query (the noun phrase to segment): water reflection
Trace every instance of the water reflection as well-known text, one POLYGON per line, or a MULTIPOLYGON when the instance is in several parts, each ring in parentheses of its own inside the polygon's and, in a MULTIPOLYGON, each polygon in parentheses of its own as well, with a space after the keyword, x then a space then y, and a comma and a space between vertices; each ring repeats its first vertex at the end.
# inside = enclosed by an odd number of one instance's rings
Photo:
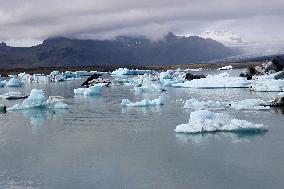
POLYGON ((262 130, 257 130, 250 132, 220 132, 208 133, 190 134, 180 133, 176 133, 176 138, 178 142, 178 143, 183 144, 187 143, 198 144, 206 144, 210 143, 214 141, 220 141, 224 140, 224 138, 228 139, 233 143, 245 142, 249 142, 253 139, 260 137, 263 137, 268 131, 264 129, 262 130))
POLYGON ((122 107, 122 113, 125 114, 138 112, 142 112, 143 114, 154 113, 160 113, 161 111, 161 106, 150 106, 148 107, 122 107))
POLYGON ((55 109, 57 110, 38 108, 30 108, 32 109, 27 109, 20 111, 24 116, 30 119, 31 127, 34 133, 38 132, 39 126, 43 125, 49 120, 55 120, 60 117, 61 117, 65 114, 67 110, 65 109, 55 109))

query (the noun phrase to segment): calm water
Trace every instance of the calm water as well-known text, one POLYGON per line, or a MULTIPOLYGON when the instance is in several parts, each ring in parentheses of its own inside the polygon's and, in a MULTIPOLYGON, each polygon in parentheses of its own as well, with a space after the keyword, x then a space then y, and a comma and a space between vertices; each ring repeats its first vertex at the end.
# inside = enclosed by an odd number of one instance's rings
MULTIPOLYGON (((242 111, 226 110, 225 112, 237 118, 263 124, 268 126, 268 132, 256 134, 242 134, 224 133, 191 135, 177 134, 173 131, 177 125, 188 122, 190 111, 183 109, 183 104, 175 100, 180 99, 186 100, 195 97, 202 100, 239 100, 249 98, 271 99, 276 93, 256 93, 250 92, 246 89, 220 89, 210 90, 174 89, 170 88, 163 94, 166 99, 166 104, 160 107, 144 108, 122 108, 120 104, 122 98, 128 98, 135 101, 145 98, 157 98, 161 93, 147 94, 136 94, 130 91, 131 87, 124 86, 105 88, 101 97, 74 97, 73 90, 83 82, 79 80, 61 83, 39 84, 31 84, 19 89, 8 88, 0 89, 0 93, 11 91, 21 91, 29 93, 32 88, 43 89, 46 95, 59 95, 64 96, 70 108, 66 110, 54 111, 33 109, 19 112, 10 112, 6 114, 0 114, 0 188, 27 188, 31 189, 36 188, 56 189, 111 188, 147 189, 152 188, 171 189, 175 188, 210 189, 247 188, 251 189, 270 188, 283 188, 284 184, 284 116, 281 109, 275 109, 268 111, 242 111)), ((22 102, 20 101, 12 102, 8 105, 22 102)))

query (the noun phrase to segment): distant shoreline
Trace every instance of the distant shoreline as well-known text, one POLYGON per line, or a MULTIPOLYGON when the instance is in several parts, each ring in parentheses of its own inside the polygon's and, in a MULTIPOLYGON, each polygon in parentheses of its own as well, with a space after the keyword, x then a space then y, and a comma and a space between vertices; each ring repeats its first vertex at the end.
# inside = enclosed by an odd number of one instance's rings
POLYGON ((264 62, 249 62, 243 63, 216 63, 208 64, 204 63, 192 64, 179 65, 163 66, 129 66, 125 65, 119 66, 103 66, 99 65, 89 66, 63 67, 46 67, 24 68, 13 68, 9 69, 5 68, 0 68, 0 75, 5 77, 5 76, 22 73, 23 72, 31 74, 48 74, 52 71, 57 70, 62 72, 65 71, 76 71, 83 70, 90 71, 94 70, 98 71, 102 71, 106 72, 113 71, 118 68, 139 69, 143 69, 158 70, 156 71, 162 70, 179 69, 177 68, 185 69, 189 68, 190 69, 195 69, 199 68, 206 69, 217 69, 226 65, 232 65, 234 70, 235 69, 242 69, 251 66, 259 65, 264 62))

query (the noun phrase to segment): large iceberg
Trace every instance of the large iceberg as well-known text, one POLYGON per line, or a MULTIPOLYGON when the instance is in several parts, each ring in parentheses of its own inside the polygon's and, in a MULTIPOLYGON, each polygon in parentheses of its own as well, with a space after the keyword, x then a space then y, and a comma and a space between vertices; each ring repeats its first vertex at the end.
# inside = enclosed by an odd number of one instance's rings
POLYGON ((21 87, 23 84, 24 83, 19 80, 13 77, 6 83, 6 87, 21 87))
POLYGON ((131 101, 127 99, 123 99, 121 103, 122 106, 125 107, 147 107, 151 106, 164 105, 164 101, 162 96, 159 97, 159 98, 151 100, 144 99, 144 100, 136 102, 131 102, 131 101))
POLYGON ((187 124, 183 124, 176 126, 175 132, 180 133, 196 133, 217 132, 255 132, 266 131, 265 126, 262 124, 256 124, 243 120, 235 119, 230 116, 226 114, 220 113, 214 113, 210 111, 206 110, 198 110, 200 111, 191 112, 189 121, 187 124))
POLYGON ((63 103, 63 99, 61 100, 55 100, 47 98, 44 94, 42 90, 34 89, 30 92, 30 93, 29 97, 22 102, 22 104, 17 104, 7 109, 10 110, 19 110, 33 108, 45 108, 56 109, 67 108, 67 105, 63 103))
POLYGON ((205 78, 198 79, 184 82, 184 83, 173 84, 174 87, 193 88, 209 88, 207 89, 214 88, 247 88, 250 83, 250 82, 243 78, 239 77, 232 77, 227 73, 225 72, 218 75, 209 75, 205 78))
POLYGON ((261 79, 256 81, 249 86, 249 88, 251 91, 262 92, 280 92, 284 91, 284 80, 266 79, 261 79))
POLYGON ((74 94, 77 95, 82 95, 89 96, 100 95, 102 92, 102 87, 106 85, 104 83, 100 83, 89 87, 90 88, 82 88, 74 89, 74 94))

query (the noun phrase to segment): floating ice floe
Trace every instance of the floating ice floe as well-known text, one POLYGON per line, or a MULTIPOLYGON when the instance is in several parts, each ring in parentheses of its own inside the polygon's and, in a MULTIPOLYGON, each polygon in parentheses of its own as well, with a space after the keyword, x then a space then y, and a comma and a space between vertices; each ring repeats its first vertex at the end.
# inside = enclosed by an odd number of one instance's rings
POLYGON ((243 78, 239 77, 230 77, 228 73, 225 72, 218 75, 209 75, 205 78, 198 79, 184 82, 184 83, 173 84, 174 87, 193 88, 203 88, 207 89, 214 88, 247 88, 250 83, 250 82, 243 78))
POLYGON ((19 99, 27 98, 29 95, 27 95, 21 92, 10 92, 0 95, 0 98, 3 98, 8 100, 19 99))
POLYGON ((186 124, 182 124, 177 126, 175 130, 175 132, 180 133, 196 133, 217 132, 255 132, 266 131, 265 126, 262 124, 256 124, 243 120, 235 119, 230 116, 226 114, 220 113, 214 113, 207 110, 200 110, 191 113, 190 116, 189 122, 186 124))
POLYGON ((42 90, 34 89, 33 89, 30 94, 28 98, 23 101, 22 104, 17 104, 7 109, 11 111, 15 110, 19 110, 33 108, 45 108, 56 109, 67 108, 67 105, 63 103, 63 99, 61 100, 55 100, 47 98, 44 94, 42 90))
POLYGON ((250 85, 249 84, 249 88, 251 91, 262 92, 280 92, 284 91, 284 80, 266 79, 261 79, 256 81, 250 85))
POLYGON ((107 84, 101 83, 88 87, 90 88, 82 88, 74 89, 74 94, 77 95, 82 95, 89 96, 100 95, 102 92, 102 87, 106 85, 107 84))
POLYGON ((19 80, 13 77, 6 83, 6 87, 21 87, 23 84, 24 83, 19 80))
POLYGON ((136 102, 131 102, 131 101, 127 99, 123 99, 121 103, 122 106, 125 107, 147 107, 151 106, 164 105, 164 101, 162 96, 159 97, 159 98, 151 100, 144 99, 144 100, 136 102))

